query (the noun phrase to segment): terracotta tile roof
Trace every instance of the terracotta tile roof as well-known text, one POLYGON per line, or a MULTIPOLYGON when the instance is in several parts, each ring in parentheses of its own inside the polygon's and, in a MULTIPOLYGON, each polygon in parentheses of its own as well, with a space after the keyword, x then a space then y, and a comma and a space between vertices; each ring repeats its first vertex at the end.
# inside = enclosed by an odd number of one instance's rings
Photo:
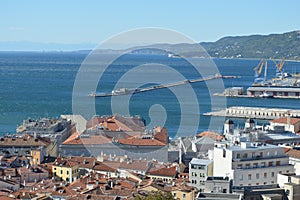
POLYGON ((121 181, 120 184, 121 189, 128 189, 132 190, 135 189, 135 184, 131 183, 127 181, 121 181))
POLYGON ((76 196, 77 192, 69 189, 68 187, 64 186, 56 186, 55 189, 53 189, 51 193, 52 193, 52 196, 65 196, 63 197, 72 196, 76 196))
POLYGON ((177 174, 177 167, 175 166, 171 167, 167 168, 169 167, 159 169, 157 170, 151 171, 148 173, 149 175, 158 176, 171 177, 175 178, 177 174))
POLYGON ((292 149, 291 149, 285 153, 291 157, 300 159, 300 150, 292 149))
POLYGON ((118 196, 123 197, 132 197, 132 195, 135 191, 136 190, 124 189, 111 189, 109 190, 104 190, 102 191, 106 194, 118 196))
POLYGON ((8 197, 6 196, 2 196, 1 194, 0 199, 3 200, 14 200, 15 198, 8 197))
POLYGON ((111 143, 111 138, 105 137, 107 136, 99 135, 94 135, 92 134, 87 137, 83 137, 83 133, 74 133, 66 140, 61 144, 68 145, 80 145, 84 144, 85 145, 100 144, 104 144, 111 143))
POLYGON ((82 194, 78 194, 75 196, 71 197, 67 197, 67 200, 81 200, 85 199, 94 200, 116 200, 118 199, 117 196, 112 196, 102 195, 98 195, 82 194))
POLYGON ((144 139, 135 137, 131 137, 129 138, 122 138, 118 139, 118 142, 121 144, 125 145, 140 146, 164 146, 168 145, 156 139, 144 139))
POLYGON ((75 162, 77 162, 80 168, 85 168, 92 169, 95 164, 97 160, 97 159, 93 157, 89 157, 75 156, 71 156, 69 159, 75 162))
POLYGON ((19 174, 22 175, 22 174, 37 173, 35 174, 42 173, 47 173, 49 172, 41 167, 36 166, 36 167, 31 166, 29 167, 23 166, 25 167, 21 167, 17 169, 19 174))
POLYGON ((169 140, 168 136, 168 132, 166 128, 164 127, 158 126, 160 127, 156 127, 154 130, 155 134, 154 132, 154 138, 158 140, 159 141, 160 141, 165 144, 168 144, 169 140))
MULTIPOLYGON (((275 123, 286 124, 288 124, 287 119, 287 117, 283 117, 281 118, 275 119, 269 122, 275 123)), ((296 125, 294 124, 300 123, 300 118, 292 118, 291 116, 290 120, 290 124, 292 125, 296 125)))
POLYGON ((10 146, 10 147, 14 146, 31 147, 43 146, 47 146, 51 143, 50 142, 47 138, 35 138, 28 135, 26 135, 21 138, 15 137, 4 137, 0 138, 0 147, 10 146))
POLYGON ((104 129, 108 131, 121 131, 119 130, 128 131, 144 131, 145 129, 145 125, 143 121, 140 118, 136 117, 129 117, 117 115, 112 115, 114 116, 105 116, 101 117, 97 116, 92 118, 92 119, 87 122, 87 128, 90 128, 98 125, 103 126, 104 129))
POLYGON ((94 165, 93 170, 98 171, 96 170, 100 171, 113 172, 117 172, 117 168, 114 168, 107 165, 102 162, 96 162, 95 167, 94 165))
POLYGON ((205 137, 205 136, 210 138, 216 141, 221 141, 224 137, 224 136, 219 134, 215 132, 206 131, 204 132, 203 132, 197 135, 197 137, 205 137))
POLYGON ((79 164, 75 161, 73 161, 67 158, 58 157, 54 163, 53 162, 53 166, 68 167, 73 167, 79 164))
POLYGON ((95 126, 101 123, 102 123, 107 120, 107 117, 101 116, 102 117, 98 116, 96 116, 92 117, 89 121, 87 121, 86 127, 87 129, 95 126))
POLYGON ((127 162, 125 161, 120 163, 119 169, 122 169, 136 171, 147 171, 149 169, 150 165, 149 161, 143 160, 134 160, 127 162))

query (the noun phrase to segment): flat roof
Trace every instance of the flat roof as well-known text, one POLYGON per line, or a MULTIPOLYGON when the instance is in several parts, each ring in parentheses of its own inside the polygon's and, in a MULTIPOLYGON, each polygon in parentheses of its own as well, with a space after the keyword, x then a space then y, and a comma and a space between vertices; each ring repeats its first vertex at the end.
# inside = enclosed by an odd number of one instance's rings
POLYGON ((212 161, 213 160, 203 159, 193 158, 190 162, 191 164, 202 165, 207 165, 211 163, 212 161))
POLYGON ((274 92, 272 91, 277 92, 300 92, 300 88, 298 87, 250 87, 246 90, 255 91, 269 91, 274 92))
MULTIPOLYGON (((280 147, 276 145, 269 144, 263 143, 265 144, 253 143, 248 142, 247 148, 246 146, 245 148, 240 145, 234 145, 232 144, 228 145, 228 143, 226 143, 227 145, 226 149, 233 151, 251 151, 256 150, 254 151, 258 150, 273 149, 279 149, 284 147, 280 147), (254 145, 257 144, 259 145, 254 145)), ((222 148, 223 150, 223 147, 216 147, 218 148, 222 148)))

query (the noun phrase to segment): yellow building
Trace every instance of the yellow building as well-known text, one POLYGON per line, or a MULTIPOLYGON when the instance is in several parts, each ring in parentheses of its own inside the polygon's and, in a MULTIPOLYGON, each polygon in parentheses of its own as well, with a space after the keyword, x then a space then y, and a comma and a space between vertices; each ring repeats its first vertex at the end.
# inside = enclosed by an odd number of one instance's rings
POLYGON ((62 180, 69 182, 71 182, 75 181, 78 177, 79 166, 78 163, 65 158, 57 158, 57 159, 52 166, 52 172, 54 177, 58 177, 62 180))
POLYGON ((30 151, 31 158, 30 163, 32 165, 40 165, 41 163, 44 159, 44 153, 39 149, 34 149, 30 151))

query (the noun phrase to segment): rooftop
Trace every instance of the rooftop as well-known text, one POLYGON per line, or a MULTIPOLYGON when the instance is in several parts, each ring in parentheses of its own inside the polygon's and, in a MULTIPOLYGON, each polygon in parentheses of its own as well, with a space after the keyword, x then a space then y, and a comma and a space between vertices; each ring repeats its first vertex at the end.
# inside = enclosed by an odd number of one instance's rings
POLYGON ((44 146, 48 146, 50 143, 49 139, 45 138, 40 138, 42 137, 35 138, 31 136, 27 135, 22 136, 24 137, 1 137, 0 140, 0 147, 9 147, 16 146, 29 147, 44 146))
POLYGON ((150 175, 159 176, 174 177, 177 175, 177 167, 175 166, 171 167, 167 167, 156 170, 154 170, 147 173, 150 175))
POLYGON ((204 159, 193 158, 190 162, 191 164, 200 165, 208 165, 213 162, 212 160, 204 159))
MULTIPOLYGON (((275 119, 269 122, 275 123, 286 124, 288 124, 288 117, 284 117, 276 119, 275 119)), ((292 118, 291 116, 290 120, 290 124, 294 125, 300 123, 300 118, 292 118)))

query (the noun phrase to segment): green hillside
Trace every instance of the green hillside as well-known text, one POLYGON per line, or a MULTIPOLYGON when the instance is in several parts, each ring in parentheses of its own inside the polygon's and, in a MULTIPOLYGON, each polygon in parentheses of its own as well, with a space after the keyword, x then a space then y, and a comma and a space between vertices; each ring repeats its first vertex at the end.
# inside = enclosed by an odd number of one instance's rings
POLYGON ((259 35, 244 36, 230 37, 225 37, 215 42, 206 42, 201 44, 207 51, 212 57, 227 58, 279 58, 277 59, 283 58, 296 60, 300 60, 300 31, 295 31, 281 34, 259 35))

